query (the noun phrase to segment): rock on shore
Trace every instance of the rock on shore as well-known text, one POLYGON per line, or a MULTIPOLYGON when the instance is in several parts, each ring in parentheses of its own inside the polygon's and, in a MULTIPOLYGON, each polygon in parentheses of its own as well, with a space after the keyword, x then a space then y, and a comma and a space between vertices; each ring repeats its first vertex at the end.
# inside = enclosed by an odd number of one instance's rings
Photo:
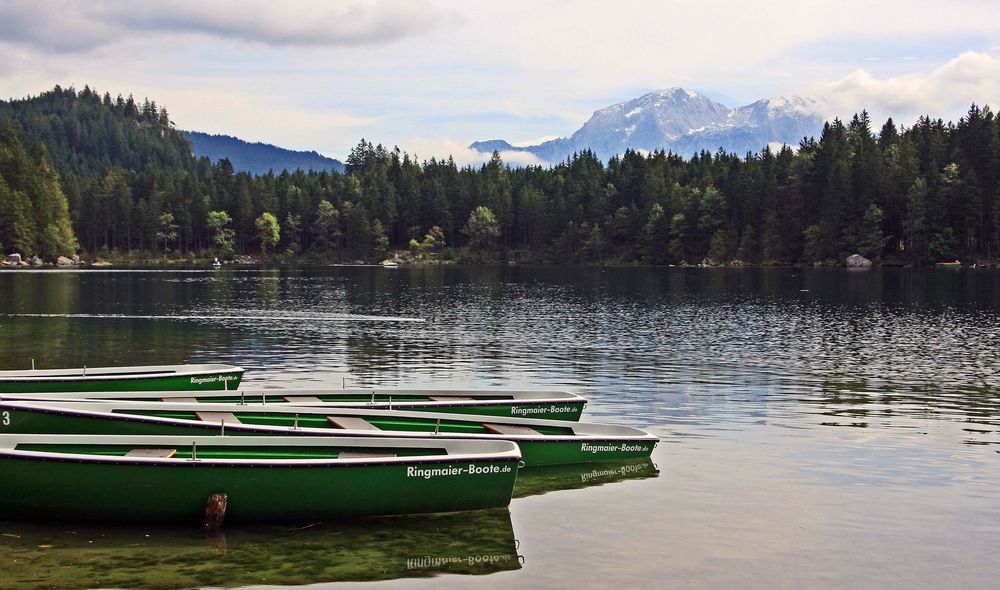
POLYGON ((846 266, 850 268, 871 267, 873 263, 868 259, 858 254, 853 254, 846 259, 846 266))

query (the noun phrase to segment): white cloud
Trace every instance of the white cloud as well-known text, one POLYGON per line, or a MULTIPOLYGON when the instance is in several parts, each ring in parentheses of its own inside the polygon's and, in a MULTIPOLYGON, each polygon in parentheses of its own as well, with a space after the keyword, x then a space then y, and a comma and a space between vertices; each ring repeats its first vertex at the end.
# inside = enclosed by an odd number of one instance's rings
MULTIPOLYGON (((400 148, 413 155, 417 155, 421 161, 429 160, 432 156, 438 159, 446 159, 451 155, 459 167, 470 165, 477 166, 490 160, 491 154, 469 149, 466 145, 451 138, 414 138, 400 144, 400 148)), ((502 160, 507 164, 524 166, 531 165, 549 166, 531 153, 515 151, 505 151, 500 153, 502 160)))
MULTIPOLYGON (((185 88, 181 89, 163 89, 158 94, 162 103, 170 107, 171 117, 182 128, 209 133, 232 135, 251 142, 273 143, 289 149, 326 151, 323 146, 330 144, 332 138, 338 138, 342 144, 349 145, 362 135, 364 129, 378 124, 378 118, 356 115, 327 108, 312 108, 280 102, 266 96, 235 92, 222 89, 185 88), (206 103, 216 105, 210 112, 203 109, 206 103)), ((326 154, 342 158, 345 154, 326 154)))
POLYGON ((862 109, 867 109, 876 121, 892 115, 897 122, 908 124, 919 115, 928 114, 935 118, 956 119, 964 113, 973 102, 982 105, 1000 97, 1000 58, 986 53, 965 52, 932 71, 878 79, 866 70, 860 69, 835 82, 814 85, 804 93, 825 98, 824 116, 845 118, 862 109))
POLYGON ((72 2, 61 0, 5 0, 0 6, 0 39, 31 46, 41 51, 68 52, 87 50, 116 43, 127 38, 140 38, 151 33, 176 34, 199 34, 230 40, 274 46, 335 47, 379 45, 427 31, 440 24, 452 21, 454 13, 437 10, 424 1, 392 2, 388 0, 347 1, 302 0, 293 4, 263 0, 177 0, 168 3, 115 0, 72 2))

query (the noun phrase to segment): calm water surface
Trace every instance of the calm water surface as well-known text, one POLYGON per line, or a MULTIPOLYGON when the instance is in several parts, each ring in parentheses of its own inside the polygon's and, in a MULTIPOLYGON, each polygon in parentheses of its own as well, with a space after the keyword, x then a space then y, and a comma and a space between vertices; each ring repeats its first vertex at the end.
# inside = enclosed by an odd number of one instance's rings
POLYGON ((373 385, 526 386, 571 389, 591 399, 584 419, 645 427, 663 439, 650 464, 596 466, 523 476, 509 512, 229 530, 224 539, 206 540, 189 531, 0 522, 0 588, 39 588, 311 585, 342 588, 371 579, 388 588, 647 588, 777 588, 824 587, 887 588, 994 587, 1000 573, 1000 272, 980 270, 653 269, 530 268, 520 267, 403 269, 332 268, 0 273, 0 369, 39 367, 227 361, 249 369, 244 387, 373 385))

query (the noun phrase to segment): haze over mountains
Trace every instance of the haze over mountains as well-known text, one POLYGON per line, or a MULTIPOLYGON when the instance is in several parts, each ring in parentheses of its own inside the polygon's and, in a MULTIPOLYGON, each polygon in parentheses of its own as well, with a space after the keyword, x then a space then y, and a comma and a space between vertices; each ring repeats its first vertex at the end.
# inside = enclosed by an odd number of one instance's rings
POLYGON ((473 142, 469 148, 480 152, 511 151, 528 152, 549 163, 561 162, 575 152, 591 149, 603 160, 630 149, 651 151, 661 149, 685 156, 690 156, 703 150, 714 152, 720 149, 737 154, 760 151, 767 144, 787 144, 795 146, 803 137, 818 135, 824 122, 818 102, 811 98, 799 96, 775 97, 732 109, 698 93, 679 88, 669 88, 600 109, 578 130, 569 137, 556 139, 532 146, 514 146, 502 139, 473 142))

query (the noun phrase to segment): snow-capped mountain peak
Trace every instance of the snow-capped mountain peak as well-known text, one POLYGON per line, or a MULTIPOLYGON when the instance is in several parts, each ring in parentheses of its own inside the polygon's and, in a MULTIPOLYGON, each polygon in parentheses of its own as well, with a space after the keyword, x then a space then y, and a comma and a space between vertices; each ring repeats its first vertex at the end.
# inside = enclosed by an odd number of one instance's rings
MULTIPOLYGON (((513 149, 531 152, 548 163, 561 161, 574 152, 590 149, 603 159, 622 153, 627 149, 650 150, 662 149, 689 156, 702 150, 715 151, 719 149, 739 153, 758 151, 768 144, 777 143, 795 144, 805 136, 817 134, 823 125, 816 99, 795 95, 772 97, 733 109, 696 92, 673 86, 596 110, 588 121, 568 138, 552 140, 539 145, 513 149)), ((497 146, 495 142, 475 142, 470 147, 477 149, 497 146)))

